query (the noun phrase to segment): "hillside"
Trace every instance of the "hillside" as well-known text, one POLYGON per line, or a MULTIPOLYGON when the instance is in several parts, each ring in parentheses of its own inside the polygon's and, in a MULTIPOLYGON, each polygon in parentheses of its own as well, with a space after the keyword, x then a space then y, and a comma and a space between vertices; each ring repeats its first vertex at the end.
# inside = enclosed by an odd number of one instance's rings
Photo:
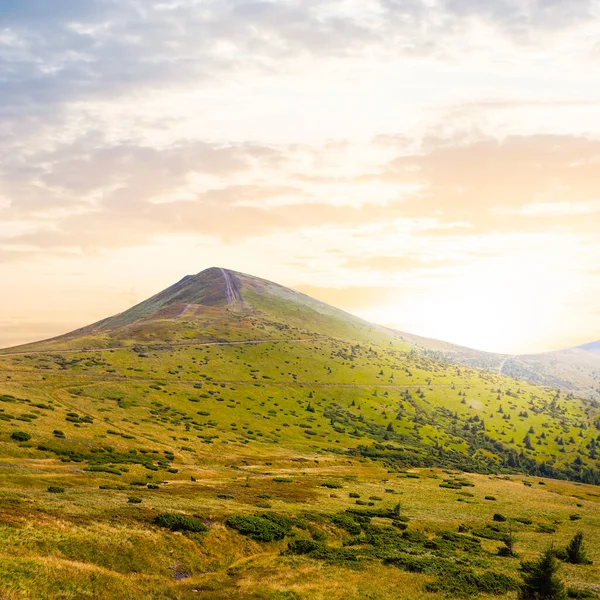
POLYGON ((596 401, 600 401, 600 342, 595 342, 572 348, 545 353, 522 355, 507 355, 484 352, 404 334, 405 338, 409 339, 428 356, 440 360, 500 373, 516 379, 555 388, 564 392, 596 401))
MULTIPOLYGON (((496 556, 508 529, 491 521, 494 512, 509 514, 524 556, 533 556, 551 540, 561 545, 580 527, 590 539, 599 529, 599 465, 600 408, 595 404, 490 372, 439 362, 416 349, 412 338, 371 324, 274 283, 231 271, 210 269, 178 283, 128 311, 59 338, 4 351, 0 354, 0 565, 0 591, 6 598, 52 597, 251 598, 275 600, 306 598, 437 598, 443 591, 434 575, 453 573, 458 563, 475 574, 490 571, 517 578, 518 560, 496 556), (187 526, 156 518, 162 513, 185 515, 187 526), (418 573, 407 561, 409 556, 422 556, 418 573)), ((595 569, 567 567, 570 582, 591 591, 600 579, 595 569)), ((515 587, 498 576, 504 584, 483 597, 503 597, 515 587)))

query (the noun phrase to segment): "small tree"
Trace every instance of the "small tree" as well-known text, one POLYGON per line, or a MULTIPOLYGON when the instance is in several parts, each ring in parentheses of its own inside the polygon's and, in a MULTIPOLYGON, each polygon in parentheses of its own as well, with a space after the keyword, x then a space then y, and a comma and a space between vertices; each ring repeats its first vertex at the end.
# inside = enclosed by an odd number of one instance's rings
POLYGON ((578 532, 572 539, 565 549, 565 561, 572 564, 591 564, 591 562, 588 558, 583 543, 583 533, 578 532))
POLYGON ((519 594, 519 600, 567 600, 567 592, 563 584, 558 575, 559 566, 553 548, 548 548, 537 561, 525 562, 521 563, 521 569, 524 582, 521 586, 519 594))
POLYGON ((517 556, 514 547, 515 542, 513 534, 512 523, 511 521, 509 524, 509 530, 506 536, 503 541, 505 545, 498 550, 498 555, 506 557, 513 557, 517 556))

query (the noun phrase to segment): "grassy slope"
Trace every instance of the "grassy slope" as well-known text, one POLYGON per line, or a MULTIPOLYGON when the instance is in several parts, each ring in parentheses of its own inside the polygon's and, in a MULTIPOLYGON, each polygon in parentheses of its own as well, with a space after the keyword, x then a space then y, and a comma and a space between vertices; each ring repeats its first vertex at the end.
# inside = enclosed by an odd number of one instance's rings
MULTIPOLYGON (((244 295, 255 311, 241 314, 216 307, 176 311, 140 325, 87 336, 86 344, 121 346, 111 350, 70 353, 53 350, 0 357, 0 394, 11 394, 0 402, 0 548, 0 593, 6 598, 197 598, 374 598, 435 598, 422 590, 431 575, 406 573, 369 556, 354 566, 296 556, 278 556, 288 542, 257 543, 223 525, 228 515, 269 509, 301 517, 310 530, 295 530, 298 538, 321 532, 333 547, 350 537, 327 520, 329 515, 357 505, 347 494, 355 492, 378 507, 392 507, 400 500, 411 530, 432 537, 444 529, 456 532, 460 523, 482 528, 495 512, 532 519, 532 525, 517 525, 518 552, 528 558, 552 541, 562 545, 578 530, 584 531, 591 547, 600 525, 599 487, 530 478, 531 486, 523 485, 524 476, 469 475, 471 496, 438 485, 448 476, 438 470, 418 470, 420 478, 406 477, 403 459, 432 459, 451 467, 456 455, 484 468, 497 460, 465 430, 484 420, 486 434, 533 458, 566 465, 578 457, 592 466, 587 446, 597 435, 598 410, 587 401, 555 399, 554 392, 488 373, 441 364, 411 351, 409 345, 386 331, 289 297, 258 293, 249 286, 244 295), (171 533, 152 525, 154 515, 165 510, 197 514, 211 527, 206 535, 171 533), (386 448, 393 456, 377 461, 347 452, 359 446, 386 448), (200 346, 201 342, 224 340, 285 340, 258 344, 200 346), (30 432, 32 440, 21 444, 9 438, 15 430, 30 432), (556 534, 538 533, 536 527, 557 521, 556 534), (524 449, 522 440, 532 426, 533 450, 524 449), (48 485, 66 488, 63 494, 48 493, 48 485), (344 487, 330 490, 320 484, 334 481, 344 487), (132 484, 141 482, 158 485, 158 490, 132 484), (143 499, 140 504, 128 504, 129 495, 143 499), (177 582, 176 574, 193 574, 177 582), (568 519, 577 512, 582 520, 568 519)), ((480 568, 515 574, 519 561, 493 555, 500 542, 484 540, 480 568)), ((579 587, 600 586, 597 568, 571 566, 563 570, 568 580, 579 587)), ((72 337, 63 341, 68 350, 81 344, 72 337)))

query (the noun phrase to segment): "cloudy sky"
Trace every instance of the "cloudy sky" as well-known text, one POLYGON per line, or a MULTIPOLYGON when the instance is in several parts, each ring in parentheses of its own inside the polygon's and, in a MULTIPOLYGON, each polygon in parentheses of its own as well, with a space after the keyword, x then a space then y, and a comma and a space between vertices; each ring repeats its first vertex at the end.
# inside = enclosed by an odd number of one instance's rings
POLYGON ((0 347, 58 334, 120 311, 182 278, 213 265, 255 274, 298 289, 374 321, 415 333, 492 351, 527 352, 555 349, 600 338, 600 2, 595 0, 145 0, 0 0, 0 347))

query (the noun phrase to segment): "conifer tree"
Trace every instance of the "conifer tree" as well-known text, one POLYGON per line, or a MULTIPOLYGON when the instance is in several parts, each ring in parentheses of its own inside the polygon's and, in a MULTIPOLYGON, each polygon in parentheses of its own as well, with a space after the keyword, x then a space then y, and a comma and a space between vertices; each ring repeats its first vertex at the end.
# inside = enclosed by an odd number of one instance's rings
POLYGON ((537 561, 525 562, 521 563, 521 569, 523 576, 524 582, 521 586, 519 593, 519 600, 567 600, 567 592, 558 574, 559 566, 553 548, 548 548, 537 561))
POLYGON ((583 533, 578 532, 572 539, 565 549, 565 561, 572 564, 591 564, 591 562, 588 558, 583 543, 583 533))

